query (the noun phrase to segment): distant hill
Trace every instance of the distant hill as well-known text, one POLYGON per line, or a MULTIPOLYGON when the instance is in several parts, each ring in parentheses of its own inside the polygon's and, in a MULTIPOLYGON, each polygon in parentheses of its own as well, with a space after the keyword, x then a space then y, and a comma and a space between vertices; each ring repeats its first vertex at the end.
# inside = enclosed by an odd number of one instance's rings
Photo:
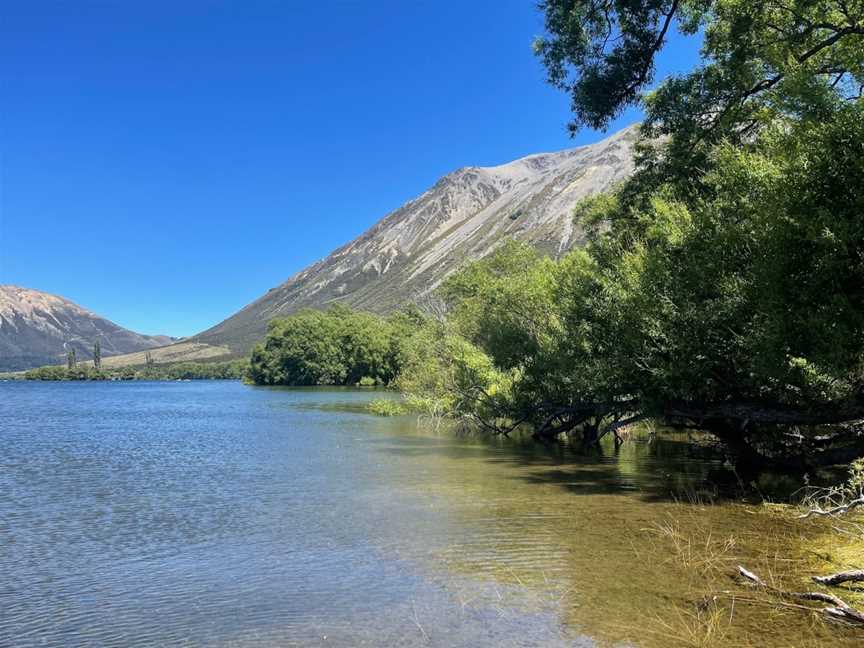
MULTIPOLYGON (((153 352, 156 362, 168 362, 186 359, 207 359, 248 353, 254 343, 263 337, 269 320, 307 307, 320 308, 336 302, 383 314, 409 301, 420 301, 465 262, 485 256, 508 238, 523 240, 555 257, 584 242, 584 232, 572 222, 572 210, 581 199, 607 190, 633 173, 633 148, 639 129, 633 125, 596 144, 552 153, 535 154, 495 167, 464 167, 443 177, 432 188, 386 216, 359 237, 295 275, 221 323, 185 341, 153 352)), ((125 356, 113 359, 115 365, 126 361, 125 356)))
POLYGON ((99 339, 103 356, 123 354, 163 346, 175 342, 176 338, 160 335, 154 336, 142 335, 119 326, 62 297, 31 289, 10 285, 0 285, 0 371, 16 371, 39 366, 64 362, 68 349, 74 349, 78 360, 91 360, 94 342, 99 339))

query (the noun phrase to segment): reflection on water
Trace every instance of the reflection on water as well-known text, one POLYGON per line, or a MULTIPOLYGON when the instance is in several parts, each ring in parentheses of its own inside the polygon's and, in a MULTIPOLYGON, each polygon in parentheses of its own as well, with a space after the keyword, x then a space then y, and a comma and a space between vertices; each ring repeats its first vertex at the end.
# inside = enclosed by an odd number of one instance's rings
MULTIPOLYGON (((682 521, 715 539, 736 533, 734 559, 758 564, 767 549, 791 553, 792 524, 755 506, 676 504, 674 493, 714 497, 718 483, 734 480, 717 459, 679 435, 632 441, 589 457, 518 441, 475 439, 417 426, 412 418, 380 419, 361 411, 371 394, 365 391, 252 389, 237 383, 202 383, 0 384, 0 646, 270 646, 301 645, 536 646, 615 644, 663 646, 682 644, 682 610, 689 610, 700 589, 657 530, 682 521)), ((727 644, 819 645, 836 637, 824 628, 789 614, 766 624, 763 611, 740 608, 727 644)))

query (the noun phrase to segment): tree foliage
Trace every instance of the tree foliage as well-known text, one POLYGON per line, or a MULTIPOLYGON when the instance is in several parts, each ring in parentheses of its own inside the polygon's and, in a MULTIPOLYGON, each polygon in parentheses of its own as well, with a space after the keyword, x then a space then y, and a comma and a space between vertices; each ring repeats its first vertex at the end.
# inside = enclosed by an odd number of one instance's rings
POLYGON ((271 322, 265 339, 253 349, 250 364, 250 378, 255 384, 270 385, 322 385, 389 384, 399 371, 409 339, 423 322, 423 317, 416 311, 399 313, 387 318, 337 305, 325 311, 307 310, 271 322))
POLYGON ((756 122, 764 122, 779 114, 812 115, 824 103, 860 97, 864 74, 859 52, 864 34, 864 4, 858 0, 773 0, 766 2, 747 2, 743 0, 546 0, 540 5, 545 14, 546 35, 535 42, 535 48, 547 69, 550 83, 570 93, 574 116, 572 127, 604 127, 627 106, 642 104, 647 110, 649 124, 677 137, 691 137, 715 129, 726 135, 756 122), (685 35, 703 34, 702 62, 690 72, 665 79, 654 92, 647 92, 654 79, 657 57, 675 29, 685 35))
POLYGON ((667 35, 681 4, 680 0, 546 0, 539 5, 545 13, 546 36, 535 41, 535 50, 547 68, 549 83, 570 93, 574 120, 570 126, 574 132, 584 125, 593 128, 603 128, 628 105, 638 102, 642 90, 653 80, 655 69, 655 56, 665 44, 667 35))
POLYGON ((540 5, 545 13, 546 33, 534 45, 547 70, 550 83, 570 94, 574 118, 569 127, 574 132, 583 127, 604 128, 629 105, 645 109, 637 177, 621 198, 636 201, 660 184, 673 184, 678 192, 700 191, 698 177, 712 163, 711 149, 720 142, 746 143, 780 119, 828 119, 838 104, 859 101, 864 87, 864 64, 861 54, 864 37, 864 3, 860 0, 771 0, 763 3, 740 0, 547 0, 540 5), (654 85, 657 57, 675 30, 689 37, 702 39, 701 60, 688 72, 671 76, 654 85))

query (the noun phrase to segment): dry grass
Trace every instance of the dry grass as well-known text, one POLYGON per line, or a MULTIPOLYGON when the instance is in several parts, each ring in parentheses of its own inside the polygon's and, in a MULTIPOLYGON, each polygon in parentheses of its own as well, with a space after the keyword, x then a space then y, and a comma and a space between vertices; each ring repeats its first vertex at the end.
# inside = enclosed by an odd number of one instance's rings
POLYGON ((160 364, 209 360, 220 358, 228 359, 231 354, 231 350, 223 346, 216 346, 193 342, 180 342, 169 346, 156 348, 150 350, 120 355, 105 357, 102 362, 104 368, 117 368, 129 366, 140 366, 146 364, 148 352, 155 363, 160 364))

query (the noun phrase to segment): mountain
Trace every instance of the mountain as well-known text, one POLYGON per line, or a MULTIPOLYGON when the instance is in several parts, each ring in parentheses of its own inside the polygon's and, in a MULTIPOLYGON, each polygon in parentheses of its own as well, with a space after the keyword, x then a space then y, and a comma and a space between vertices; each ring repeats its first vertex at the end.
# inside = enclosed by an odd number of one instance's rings
POLYGON ((385 217, 365 233, 294 276, 216 326, 192 338, 194 342, 228 347, 235 352, 247 352, 264 334, 268 320, 308 307, 322 307, 334 302, 376 312, 386 312, 429 293, 464 262, 486 256, 508 237, 525 241, 556 257, 584 240, 584 233, 572 223, 572 209, 581 198, 604 191, 633 173, 632 148, 639 130, 634 125, 596 144, 557 152, 531 155, 500 166, 462 168, 441 178, 432 188, 385 217))
MULTIPOLYGON (((295 275, 216 326, 184 341, 152 351, 153 360, 165 363, 186 360, 216 360, 244 354, 265 334, 268 320, 307 308, 320 308, 336 302, 383 314, 411 300, 421 301, 450 274, 468 261, 486 256, 506 239, 520 239, 555 257, 584 242, 584 232, 571 221, 574 207, 582 198, 608 190, 633 172, 633 146, 638 137, 638 126, 631 126, 595 144, 557 152, 531 155, 500 166, 462 168, 448 174, 422 195, 393 211, 360 236, 295 275)), ((140 354, 111 358, 109 365, 140 364, 140 354)))
POLYGON ((64 362, 68 350, 74 349, 79 360, 91 360, 94 342, 99 339, 103 356, 122 354, 163 346, 177 340, 171 337, 142 335, 121 327, 62 297, 39 291, 11 285, 0 285, 0 371, 16 371, 39 366, 64 362))

